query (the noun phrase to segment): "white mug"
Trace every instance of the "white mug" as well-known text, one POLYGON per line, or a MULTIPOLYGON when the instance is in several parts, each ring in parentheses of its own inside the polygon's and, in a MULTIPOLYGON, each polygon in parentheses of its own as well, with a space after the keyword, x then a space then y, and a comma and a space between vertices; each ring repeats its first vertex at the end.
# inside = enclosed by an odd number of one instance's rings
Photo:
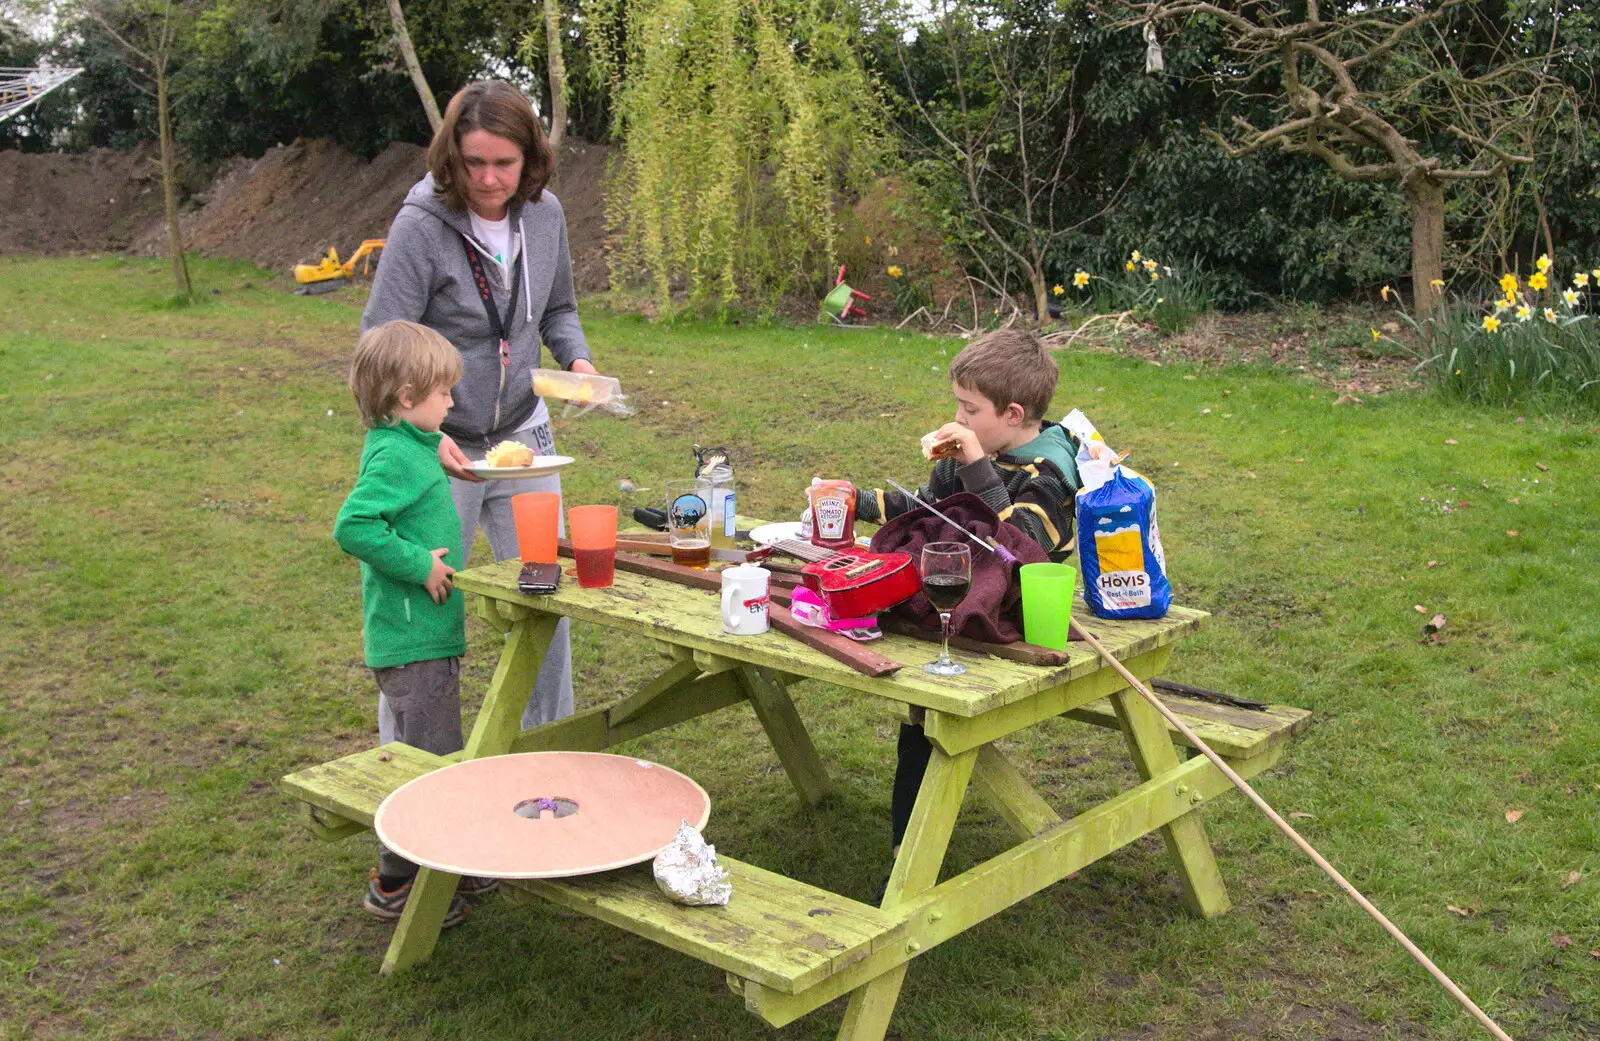
POLYGON ((769 626, 769 590, 770 572, 763 568, 749 565, 741 565, 722 570, 721 611, 724 632, 733 635, 754 635, 765 633, 769 626))

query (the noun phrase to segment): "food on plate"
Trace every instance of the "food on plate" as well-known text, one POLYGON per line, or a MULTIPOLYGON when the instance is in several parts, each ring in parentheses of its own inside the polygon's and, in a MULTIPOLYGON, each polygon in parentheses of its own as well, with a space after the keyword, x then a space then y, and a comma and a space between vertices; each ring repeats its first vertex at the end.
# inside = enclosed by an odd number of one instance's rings
POLYGON ((951 437, 942 437, 938 431, 933 431, 924 435, 921 440, 921 446, 924 457, 929 460, 936 460, 958 455, 961 451, 961 444, 959 438, 951 437))
POLYGON ((531 448, 517 442, 508 440, 503 441, 489 449, 485 458, 486 465, 493 468, 524 467, 533 465, 535 454, 531 448))

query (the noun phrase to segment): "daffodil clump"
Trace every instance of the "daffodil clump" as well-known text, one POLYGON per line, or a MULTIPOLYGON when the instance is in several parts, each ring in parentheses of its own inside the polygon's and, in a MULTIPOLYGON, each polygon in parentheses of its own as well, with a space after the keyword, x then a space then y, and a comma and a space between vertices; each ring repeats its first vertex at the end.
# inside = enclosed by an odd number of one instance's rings
POLYGON ((1496 296, 1482 310, 1445 306, 1429 328, 1411 322, 1425 338, 1431 337, 1432 349, 1419 367, 1447 395, 1486 403, 1509 404, 1534 395, 1553 396, 1600 408, 1600 334, 1593 316, 1596 292, 1600 287, 1600 268, 1588 263, 1563 276, 1552 257, 1541 254, 1528 276, 1507 271, 1498 279, 1496 296))
MULTIPOLYGON (((1072 289, 1078 299, 1098 312, 1107 313, 1130 311, 1137 318, 1155 323, 1161 332, 1170 334, 1182 331, 1199 315, 1211 309, 1211 300, 1196 281, 1180 277, 1180 273, 1173 267, 1134 249, 1123 262, 1121 274, 1100 275, 1078 268, 1070 278, 1072 289)), ((1065 285, 1057 284, 1051 290, 1058 297, 1069 292, 1065 285)))
MULTIPOLYGON (((931 280, 913 278, 899 262, 900 247, 891 243, 881 245, 884 266, 882 270, 889 280, 889 287, 900 316, 909 316, 921 308, 932 307, 932 289, 931 280)), ((874 242, 870 235, 864 239, 866 246, 872 247, 874 242)))

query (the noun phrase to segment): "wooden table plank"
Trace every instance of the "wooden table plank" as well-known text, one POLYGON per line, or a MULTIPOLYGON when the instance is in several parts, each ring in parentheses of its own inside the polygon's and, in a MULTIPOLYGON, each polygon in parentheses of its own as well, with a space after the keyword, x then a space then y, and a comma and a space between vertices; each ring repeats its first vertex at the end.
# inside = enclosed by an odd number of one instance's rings
MULTIPOLYGON (((459 571, 454 580, 462 589, 542 612, 571 616, 629 632, 959 716, 974 716, 1028 698, 1038 692, 1096 672, 1104 667, 1096 655, 1077 642, 1068 646, 1068 664, 1051 669, 953 649, 951 655, 970 670, 958 682, 925 674, 917 666, 935 656, 927 642, 889 634, 872 645, 880 652, 908 665, 891 676, 869 678, 777 632, 750 637, 731 637, 722 632, 719 601, 715 595, 620 571, 612 587, 586 590, 569 581, 549 596, 527 596, 516 590, 517 562, 507 561, 459 571)), ((1169 644, 1206 624, 1208 613, 1175 606, 1164 619, 1145 621, 1094 620, 1093 632, 1119 658, 1131 657, 1169 644)))

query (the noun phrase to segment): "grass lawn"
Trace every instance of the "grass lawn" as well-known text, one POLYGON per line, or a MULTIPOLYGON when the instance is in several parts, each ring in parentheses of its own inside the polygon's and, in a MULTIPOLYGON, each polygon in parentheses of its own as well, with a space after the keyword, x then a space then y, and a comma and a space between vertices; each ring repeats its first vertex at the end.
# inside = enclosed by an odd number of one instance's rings
MULTIPOLYGON (((272 786, 283 773, 373 744, 375 689, 360 660, 358 571, 330 539, 333 516, 353 479, 363 431, 342 377, 360 311, 358 291, 307 299, 247 265, 199 262, 204 305, 168 310, 162 262, 107 259, 0 259, 0 940, 0 1037, 826 1038, 838 1028, 836 1006, 774 1033, 743 1009, 717 970, 552 906, 493 898, 443 941, 433 962, 398 979, 375 974, 390 932, 358 907, 371 839, 322 844, 272 786)), ((1180 646, 1170 678, 1315 710, 1316 721, 1258 788, 1517 1038, 1600 1038, 1600 720, 1600 542, 1596 420, 1464 408, 1397 393, 1335 408, 1336 392, 1271 367, 1163 367, 1101 353, 1064 354, 1055 414, 1079 404, 1155 483, 1177 599, 1215 613, 1214 625, 1180 646), (1418 606, 1449 618, 1441 643, 1424 642, 1418 606)), ((1477 1030, 1437 986, 1236 794, 1206 812, 1235 910, 1208 923, 1184 915, 1158 839, 1142 841, 916 960, 892 1032, 909 1039, 1469 1038, 1477 1030)), ((811 475, 918 478, 918 436, 952 412, 944 368, 959 343, 883 331, 672 325, 592 312, 585 323, 602 371, 619 376, 641 408, 637 418, 557 420, 569 501, 634 503, 617 482, 631 476, 651 503, 662 480, 685 472, 691 442, 735 445, 743 513, 790 518, 811 475)), ((839 788, 823 812, 802 812, 748 708, 735 708, 629 747, 691 772, 715 800, 708 838, 729 854, 865 899, 887 865, 887 805, 895 722, 887 707, 807 682, 796 698, 839 788)), ((1011 746, 1064 814, 1099 800, 1132 777, 1116 735, 1061 721, 1011 746)), ((577 623, 573 628, 580 706, 601 702, 657 668, 649 646, 577 623)), ((963 866, 1002 848, 1001 822, 970 808, 949 859, 963 866)), ((488 680, 499 637, 470 621, 469 713, 488 680)))

